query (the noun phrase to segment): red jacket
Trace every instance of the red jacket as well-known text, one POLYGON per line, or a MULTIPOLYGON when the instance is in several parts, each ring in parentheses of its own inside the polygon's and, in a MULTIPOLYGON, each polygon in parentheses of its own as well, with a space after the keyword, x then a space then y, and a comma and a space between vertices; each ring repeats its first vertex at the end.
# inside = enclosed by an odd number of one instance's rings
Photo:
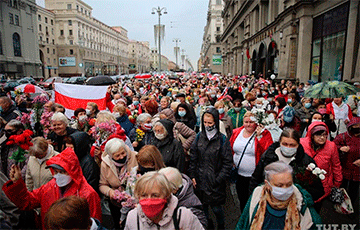
MULTIPOLYGON (((266 151, 269 146, 273 144, 273 140, 271 135, 269 131, 265 129, 260 136, 262 138, 255 137, 255 155, 256 163, 257 165, 259 161, 262 154, 266 151)), ((233 149, 233 146, 236 139, 240 133, 243 128, 244 130, 244 126, 238 128, 233 130, 233 133, 230 139, 231 148, 233 149)), ((232 152, 233 154, 235 153, 233 152, 232 152)))
POLYGON ((46 162, 46 165, 57 164, 64 168, 72 178, 72 182, 68 185, 69 187, 62 196, 54 178, 46 184, 31 192, 28 191, 24 182, 21 178, 15 184, 10 180, 4 184, 3 188, 2 188, 8 198, 21 210, 30 210, 38 208, 41 208, 41 215, 42 223, 44 223, 44 218, 46 213, 52 204, 57 200, 63 197, 74 196, 78 196, 86 199, 89 204, 91 217, 95 218, 101 221, 102 215, 99 196, 87 182, 83 175, 79 161, 73 149, 67 148, 61 153, 53 157, 46 162))
MULTIPOLYGON (((333 118, 336 119, 335 116, 334 110, 332 102, 330 104, 329 102, 326 106, 326 114, 331 114, 335 117, 333 118)), ((349 117, 347 117, 349 121, 353 118, 352 110, 351 109, 349 105, 347 104, 346 104, 348 108, 348 114, 347 116, 349 117)))
POLYGON ((315 152, 312 146, 311 134, 311 130, 316 126, 321 125, 325 126, 329 134, 329 130, 324 122, 314 122, 308 127, 308 131, 306 137, 299 140, 304 149, 307 154, 314 159, 315 162, 320 169, 324 169, 327 173, 324 180, 322 180, 323 185, 324 189, 325 195, 318 200, 319 201, 329 195, 332 187, 339 187, 341 184, 343 178, 342 173, 342 169, 340 163, 338 151, 336 146, 334 142, 327 140, 323 148, 316 151, 315 152))

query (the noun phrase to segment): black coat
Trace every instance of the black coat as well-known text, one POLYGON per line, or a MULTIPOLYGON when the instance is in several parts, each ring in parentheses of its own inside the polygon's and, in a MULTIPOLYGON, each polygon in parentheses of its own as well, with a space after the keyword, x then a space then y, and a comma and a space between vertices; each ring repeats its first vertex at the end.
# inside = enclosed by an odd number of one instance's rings
POLYGON ((8 122, 13 119, 15 119, 22 114, 20 113, 19 109, 18 111, 15 105, 13 105, 6 111, 1 112, 1 117, 7 122, 8 122))
MULTIPOLYGON (((261 157, 251 178, 250 183, 249 189, 250 195, 255 188, 259 185, 264 182, 264 168, 271 163, 279 161, 279 159, 275 151, 280 146, 280 142, 275 142, 277 143, 272 144, 261 157)), ((289 165, 293 167, 294 172, 298 171, 299 167, 307 167, 310 163, 314 163, 316 165, 315 161, 311 157, 305 153, 304 149, 300 143, 293 161, 291 161, 289 165)), ((323 186, 321 181, 318 178, 311 186, 303 184, 299 184, 312 195, 314 201, 317 200, 325 194, 323 186)))
POLYGON ((82 171, 85 178, 89 184, 89 185, 93 187, 94 190, 98 192, 99 190, 100 169, 93 158, 90 154, 90 150, 91 146, 90 138, 88 134, 84 132, 76 132, 72 134, 71 133, 70 137, 74 146, 74 150, 79 160, 82 171))
POLYGON ((72 134, 78 131, 79 130, 74 129, 70 127, 66 127, 66 135, 62 136, 58 136, 54 131, 50 132, 47 138, 51 140, 55 151, 59 152, 59 153, 63 151, 65 149, 66 145, 65 141, 64 143, 64 138, 67 137, 68 137, 72 134))
POLYGON ((195 179, 197 184, 196 188, 200 194, 200 198, 203 204, 218 205, 224 204, 226 199, 226 181, 229 176, 233 163, 230 142, 224 135, 219 132, 219 115, 217 109, 212 108, 207 111, 212 114, 215 119, 216 127, 218 131, 213 138, 209 140, 207 137, 204 125, 202 121, 202 131, 197 136, 190 149, 190 163, 189 174, 191 179, 195 179))
POLYGON ((159 150, 160 151, 163 158, 164 164, 168 167, 173 167, 177 168, 180 172, 184 172, 185 161, 185 157, 184 150, 182 146, 181 142, 175 139, 174 138, 173 130, 174 124, 173 122, 167 119, 163 119, 158 121, 159 122, 164 126, 168 134, 165 139, 161 140, 158 140, 155 136, 154 140, 154 144, 159 150))
MULTIPOLYGON (((143 146, 148 145, 152 145, 154 141, 154 134, 152 130, 148 131, 146 131, 142 139, 143 140, 139 142, 137 147, 134 147, 134 150, 138 152, 143 146)), ((136 131, 138 127, 134 127, 134 128, 130 130, 129 137, 129 138, 132 143, 136 141, 137 134, 136 131)))

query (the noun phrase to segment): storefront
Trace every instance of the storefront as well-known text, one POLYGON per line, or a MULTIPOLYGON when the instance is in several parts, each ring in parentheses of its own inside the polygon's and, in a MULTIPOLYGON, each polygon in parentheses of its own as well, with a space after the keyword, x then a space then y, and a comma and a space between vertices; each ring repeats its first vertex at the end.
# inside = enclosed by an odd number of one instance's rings
POLYGON ((311 71, 310 75, 312 80, 316 82, 322 82, 332 80, 343 80, 343 75, 346 39, 347 33, 349 9, 349 3, 345 3, 313 19, 312 55, 311 60, 311 71))

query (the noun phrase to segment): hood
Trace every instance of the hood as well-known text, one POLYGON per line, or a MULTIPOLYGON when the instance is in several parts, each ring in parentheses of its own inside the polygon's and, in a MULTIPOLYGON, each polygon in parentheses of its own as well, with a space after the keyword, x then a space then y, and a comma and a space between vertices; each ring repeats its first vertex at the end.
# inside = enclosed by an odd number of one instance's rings
POLYGON ((168 137, 173 138, 174 134, 173 135, 173 130, 174 124, 171 120, 167 119, 162 119, 156 122, 160 122, 165 128, 168 134, 167 138, 168 137))
POLYGON ((74 142, 74 149, 75 153, 78 157, 79 161, 80 160, 88 154, 90 153, 91 144, 90 142, 90 138, 87 133, 83 132, 77 132, 70 135, 72 142, 73 144, 74 142))
MULTIPOLYGON (((74 182, 78 185, 80 185, 85 179, 77 156, 72 148, 67 148, 59 154, 49 159, 46 163, 47 167, 48 166, 52 164, 56 164, 59 165, 66 170, 66 171, 71 177, 74 182)), ((53 174, 53 170, 51 167, 50 169, 53 174)))
POLYGON ((311 132, 314 127, 321 125, 321 126, 325 126, 328 134, 329 132, 329 130, 326 124, 323 122, 316 121, 316 122, 311 123, 308 128, 308 130, 306 136, 307 137, 311 138, 311 132))
POLYGON ((353 117, 347 125, 347 129, 352 126, 360 123, 360 117, 353 117))
POLYGON ((207 108, 203 114, 201 120, 201 128, 202 132, 204 132, 206 134, 204 123, 204 115, 207 113, 211 114, 213 117, 215 122, 216 128, 218 132, 220 131, 219 124, 219 114, 218 110, 213 107, 209 107, 211 108, 207 108))
POLYGON ((179 205, 184 206, 188 207, 183 203, 190 202, 192 206, 201 206, 202 204, 200 200, 196 196, 194 193, 193 184, 191 180, 187 175, 183 174, 182 175, 182 179, 183 183, 181 192, 179 193, 177 197, 179 201, 179 205))
POLYGON ((175 123, 176 121, 174 114, 174 112, 170 109, 168 108, 163 110, 159 113, 162 114, 163 114, 168 118, 166 119, 170 120, 175 123))

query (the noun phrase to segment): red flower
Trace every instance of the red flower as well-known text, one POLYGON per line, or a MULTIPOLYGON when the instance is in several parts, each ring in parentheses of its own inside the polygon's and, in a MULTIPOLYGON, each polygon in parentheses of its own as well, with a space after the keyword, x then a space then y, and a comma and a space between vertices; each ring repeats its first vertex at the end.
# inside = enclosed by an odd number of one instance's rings
POLYGON ((28 150, 30 146, 34 145, 30 142, 31 140, 31 135, 33 135, 33 132, 30 130, 25 130, 23 133, 18 135, 14 135, 10 136, 6 144, 7 145, 12 145, 16 144, 17 145, 21 148, 25 150, 28 150))

